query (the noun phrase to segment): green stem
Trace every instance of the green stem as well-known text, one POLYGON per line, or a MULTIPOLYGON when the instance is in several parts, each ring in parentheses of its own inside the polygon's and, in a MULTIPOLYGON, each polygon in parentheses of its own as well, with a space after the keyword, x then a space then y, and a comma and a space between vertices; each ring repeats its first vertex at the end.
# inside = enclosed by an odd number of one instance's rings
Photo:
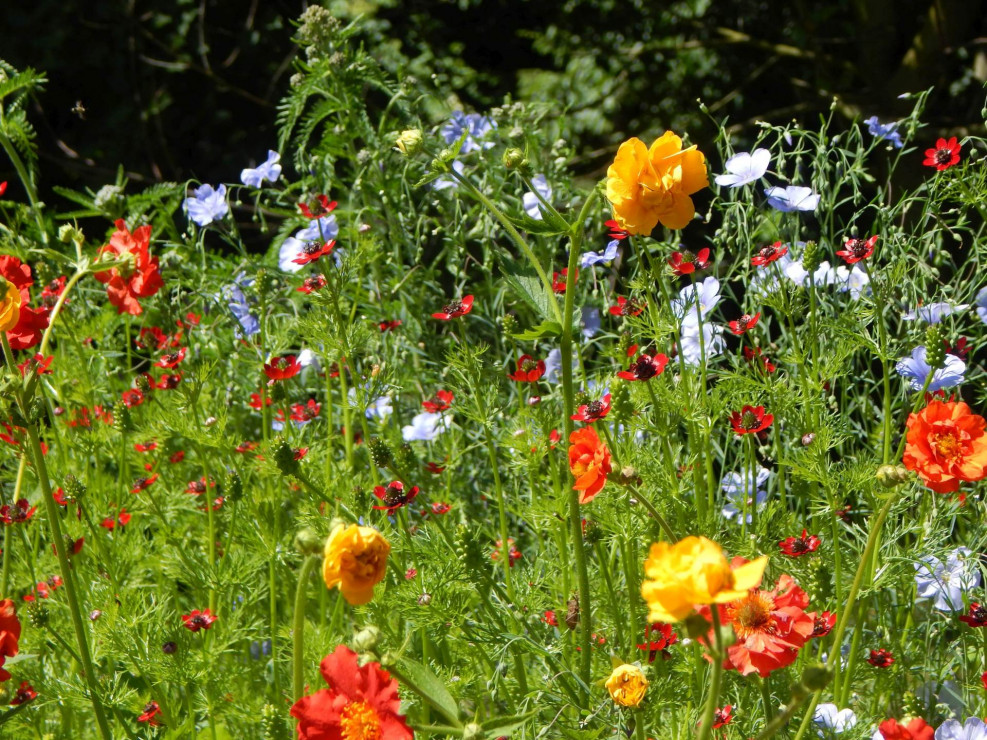
POLYGON ((485 431, 487 446, 493 477, 498 508, 499 527, 501 546, 499 557, 503 571, 508 597, 513 603, 514 594, 511 576, 510 545, 508 539, 508 525, 506 511, 506 504, 499 469, 496 447, 490 427, 486 426, 485 431))
POLYGON ((697 733, 698 740, 710 740, 716 707, 719 700, 723 669, 723 662, 721 628, 718 605, 712 604, 710 610, 712 618, 712 629, 714 637, 715 649, 712 656, 712 674, 709 691, 703 714, 702 721, 697 733))
POLYGON ((295 599, 293 622, 293 691, 292 699, 296 701, 302 697, 304 690, 304 640, 305 612, 308 582, 313 567, 317 565, 320 559, 318 555, 309 555, 303 562, 299 573, 295 599))

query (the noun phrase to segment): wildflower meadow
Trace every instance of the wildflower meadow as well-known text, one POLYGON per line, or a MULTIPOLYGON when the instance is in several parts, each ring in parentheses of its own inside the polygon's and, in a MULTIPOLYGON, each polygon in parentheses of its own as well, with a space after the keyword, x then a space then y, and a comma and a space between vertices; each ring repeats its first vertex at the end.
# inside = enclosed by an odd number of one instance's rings
POLYGON ((912 112, 896 120, 860 116, 848 125, 829 115, 760 121, 745 140, 699 101, 716 135, 700 141, 655 119, 614 148, 602 177, 587 177, 574 162, 568 111, 550 101, 461 110, 429 95, 419 78, 396 75, 363 48, 360 29, 314 4, 295 23, 299 53, 283 88, 269 151, 238 151, 244 169, 186 182, 131 183, 123 169, 101 189, 55 187, 59 202, 41 202, 44 163, 31 118, 49 83, 42 71, 0 63, 0 229, 0 520, 0 738, 359 740, 546 738, 984 740, 987 736, 987 486, 987 141, 970 132, 933 129, 924 121, 929 90, 903 94, 912 112))

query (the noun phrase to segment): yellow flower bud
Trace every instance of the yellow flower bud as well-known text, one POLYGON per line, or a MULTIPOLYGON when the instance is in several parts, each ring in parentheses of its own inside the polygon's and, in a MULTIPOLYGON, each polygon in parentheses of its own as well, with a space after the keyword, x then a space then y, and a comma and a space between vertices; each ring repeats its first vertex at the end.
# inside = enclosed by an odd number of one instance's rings
POLYGON ((606 682, 606 687, 615 703, 625 707, 637 707, 644 698, 649 683, 642 669, 636 665, 624 664, 615 668, 606 682))
POLYGON ((423 136, 421 130, 417 129, 409 129, 401 132, 396 141, 396 148, 403 154, 409 156, 416 154, 422 150, 423 144, 423 136))
POLYGON ((338 587, 346 601, 352 605, 366 604, 373 598, 374 586, 384 578, 390 546, 386 539, 375 529, 354 524, 348 526, 341 524, 334 528, 325 544, 324 553, 323 576, 328 589, 338 587))

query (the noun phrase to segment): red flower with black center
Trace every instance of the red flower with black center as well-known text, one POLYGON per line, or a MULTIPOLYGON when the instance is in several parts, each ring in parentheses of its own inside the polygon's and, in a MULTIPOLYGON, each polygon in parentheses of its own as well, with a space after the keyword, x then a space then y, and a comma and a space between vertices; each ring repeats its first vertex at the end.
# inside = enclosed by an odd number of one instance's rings
MULTIPOLYGON (((568 275, 568 268, 564 268, 559 272, 553 272, 553 291, 558 294, 564 294, 566 290, 568 275)), ((577 282, 579 273, 577 268, 574 273, 573 278, 573 283, 577 282)))
POLYGON ((324 243, 318 240, 313 240, 307 242, 300 250, 298 254, 292 261, 294 264, 304 265, 317 260, 326 255, 330 254, 334 250, 336 243, 335 239, 324 243))
POLYGON ((37 353, 18 365, 22 376, 26 376, 28 373, 33 372, 37 375, 51 375, 52 371, 49 369, 54 357, 50 356, 46 358, 39 353, 37 353))
POLYGON ((591 424, 598 420, 606 417, 611 408, 611 394, 607 393, 602 399, 593 401, 579 406, 576 413, 570 417, 573 420, 591 424))
POLYGON ((854 264, 863 260, 872 255, 879 236, 875 235, 865 240, 851 237, 845 240, 844 248, 836 252, 847 264, 854 264))
POLYGON ((24 523, 30 520, 33 516, 36 510, 37 506, 31 506, 27 499, 22 498, 17 500, 14 506, 4 504, 0 509, 0 520, 7 525, 24 523))
POLYGON ((14 697, 9 704, 12 706, 17 706, 34 700, 38 695, 32 686, 28 681, 22 681, 14 697))
POLYGON ((653 663, 658 652, 662 652, 663 660, 671 657, 667 649, 678 642, 678 637, 671 624, 662 623, 646 624, 645 633, 645 643, 637 645, 637 648, 648 652, 648 663, 653 663))
POLYGON ((808 614, 814 619, 814 624, 813 631, 811 635, 812 638, 823 637, 829 634, 835 626, 837 615, 828 611, 824 611, 818 614, 814 612, 808 614))
POLYGON ((211 613, 209 608, 202 611, 198 610, 194 610, 187 614, 181 616, 184 626, 192 632, 211 629, 212 624, 219 618, 211 613))
POLYGON ((622 296, 617 296, 617 305, 611 306, 608 310, 611 315, 618 316, 637 316, 641 314, 646 307, 646 303, 638 301, 634 299, 628 299, 622 296))
POLYGON ((732 714, 733 705, 725 705, 724 707, 715 709, 712 727, 714 729, 718 728, 730 723, 733 719, 732 714))
POLYGON ((360 667, 356 653, 340 644, 334 652, 323 659, 320 668, 322 675, 328 686, 298 700, 291 708, 291 715, 299 720, 296 728, 297 740, 412 740, 414 735, 401 714, 398 684, 378 662, 370 662, 360 667))
POLYGON ((155 389, 164 390, 173 390, 178 386, 182 378, 182 374, 162 374, 156 383, 153 384, 155 389))
POLYGON ((373 509, 391 512, 401 508, 413 501, 419 492, 419 488, 415 486, 406 491, 404 483, 400 481, 393 481, 386 486, 375 486, 373 493, 382 503, 382 505, 373 505, 373 509))
POLYGON ((294 355, 286 355, 263 365, 263 370, 266 376, 272 381, 280 381, 288 379, 295 376, 301 371, 302 367, 294 355))
POLYGON ((304 423, 310 421, 318 416, 321 410, 321 405, 313 399, 309 399, 306 404, 296 403, 291 406, 291 417, 293 421, 304 423))
POLYGON ((169 462, 173 464, 179 463, 183 461, 185 456, 185 451, 179 450, 172 454, 169 458, 169 462))
POLYGON ((788 247, 779 241, 772 245, 761 248, 751 260, 752 265, 757 266, 764 266, 777 260, 788 253, 788 247))
POLYGON ((152 227, 144 224, 132 233, 127 229, 125 221, 121 219, 115 222, 117 230, 113 233, 108 244, 100 248, 98 255, 101 259, 105 253, 110 261, 124 260, 126 264, 104 271, 95 273, 94 277, 107 286, 107 293, 111 304, 117 307, 118 313, 141 314, 143 310, 138 299, 149 298, 159 291, 164 285, 159 269, 157 257, 151 257, 148 250, 152 227))
POLYGON ((298 292, 302 292, 308 294, 321 289, 326 286, 327 282, 325 278, 321 273, 320 275, 306 277, 301 286, 295 289, 298 292))
POLYGON ((683 252, 673 252, 670 259, 668 260, 668 264, 676 276, 681 276, 694 273, 698 269, 704 269, 709 266, 710 262, 709 256, 710 252, 710 248, 703 248, 696 255, 687 250, 683 252))
POLYGON ((463 316, 470 313, 473 305, 474 296, 468 295, 459 300, 451 303, 443 307, 442 311, 433 313, 431 317, 441 320, 446 321, 463 316))
POLYGON ((896 661, 890 651, 883 649, 871 649, 867 662, 873 666, 880 668, 888 668, 896 661))
POLYGON ((293 449, 293 460, 298 461, 302 460, 307 454, 310 449, 306 447, 301 448, 297 448, 293 449))
POLYGON ((952 137, 948 140, 941 138, 938 139, 934 148, 927 149, 925 153, 925 159, 922 165, 933 167, 939 171, 945 170, 959 163, 960 157, 961 146, 957 141, 956 137, 952 137))
POLYGON ((63 507, 67 506, 69 502, 64 491, 63 487, 58 487, 52 494, 53 500, 58 504, 63 507))
POLYGON ((335 201, 329 201, 328 197, 324 194, 320 194, 315 196, 308 202, 299 203, 298 206, 302 214, 307 218, 311 220, 318 219, 331 213, 339 204, 335 201))
POLYGON ((425 410, 430 413, 440 413, 449 409, 454 398, 454 394, 450 391, 444 390, 438 390, 431 399, 423 401, 422 405, 425 410))
POLYGON ((668 362, 668 357, 663 354, 651 355, 645 354, 641 354, 628 370, 618 372, 616 376, 629 381, 646 381, 654 377, 662 374, 668 362))
POLYGON ((765 414, 765 410, 764 406, 753 407, 751 406, 744 406, 741 412, 734 411, 731 415, 731 424, 735 433, 739 435, 758 433, 770 427, 773 421, 773 414, 765 414))
MULTIPOLYGON (((207 490, 207 484, 205 477, 204 476, 197 480, 189 481, 184 492, 191 495, 200 495, 207 490)), ((208 487, 214 487, 215 483, 209 482, 208 487)))
POLYGON ((545 361, 541 360, 536 360, 529 355, 525 354, 517 360, 517 370, 513 373, 508 375, 509 379, 520 382, 536 382, 544 375, 546 367, 545 361))
POLYGON ((260 410, 264 406, 271 406, 273 402, 271 398, 267 396, 263 396, 258 393, 252 393, 250 397, 250 401, 248 402, 248 406, 254 409, 260 410))
POLYGON ((237 453, 244 454, 254 451, 257 447, 257 443, 249 441, 244 441, 234 449, 237 453))
POLYGON ((127 408, 132 408, 141 405, 145 399, 143 392, 135 388, 123 392, 121 396, 122 401, 127 408))
POLYGON ((879 734, 886 740, 933 740, 935 736, 935 730, 919 717, 911 719, 907 724, 901 724, 893 718, 884 721, 878 726, 879 734))
POLYGON ((451 510, 451 506, 447 503, 443 502, 433 502, 430 507, 433 514, 438 515, 445 515, 451 510))
POLYGON ((742 350, 744 359, 752 366, 759 371, 765 374, 771 374, 775 372, 777 368, 769 359, 766 355, 763 355, 761 347, 745 347, 742 350))
POLYGON ((783 553, 791 557, 799 557, 805 554, 813 552, 817 550, 821 542, 819 538, 815 535, 808 535, 804 528, 800 537, 790 537, 778 543, 783 553))
POLYGON ((744 314, 736 320, 730 321, 729 325, 732 333, 736 335, 742 335, 752 328, 758 323, 761 313, 758 312, 753 315, 744 314))
POLYGON ((127 512, 125 508, 121 508, 117 516, 107 516, 100 524, 100 526, 110 531, 114 530, 119 523, 120 528, 130 523, 132 517, 130 513, 127 512))
POLYGON ((987 627, 987 607, 977 602, 972 602, 969 607, 969 613, 961 616, 958 619, 971 627, 987 627))
POLYGON ((612 219, 604 222, 609 232, 609 238, 614 239, 621 240, 625 239, 629 236, 629 232, 620 227, 616 220, 612 219))
POLYGON ((160 726, 160 722, 155 719, 161 712, 160 708, 157 702, 151 701, 145 705, 142 713, 137 718, 138 723, 147 723, 151 726, 160 726))
MULTIPOLYGON (((513 568, 516 561, 519 560, 523 557, 522 553, 515 547, 515 540, 509 537, 507 541, 508 549, 509 567, 513 568)), ((491 559, 495 561, 499 561, 502 548, 502 540, 497 539, 495 549, 491 554, 491 559)))
POLYGON ((183 361, 186 355, 187 348, 183 347, 177 352, 169 353, 161 357, 155 364, 156 367, 168 369, 173 369, 183 361))
POLYGON ((145 443, 135 443, 134 446, 135 451, 143 453, 151 452, 157 449, 158 445, 157 445, 156 441, 152 441, 145 443))
POLYGON ((138 478, 134 481, 130 491, 133 495, 139 493, 145 490, 153 484, 159 477, 156 473, 150 476, 138 478))
POLYGON ((379 322, 378 325, 379 330, 383 333, 389 331, 391 331, 402 325, 402 320, 398 319, 392 319, 379 322))

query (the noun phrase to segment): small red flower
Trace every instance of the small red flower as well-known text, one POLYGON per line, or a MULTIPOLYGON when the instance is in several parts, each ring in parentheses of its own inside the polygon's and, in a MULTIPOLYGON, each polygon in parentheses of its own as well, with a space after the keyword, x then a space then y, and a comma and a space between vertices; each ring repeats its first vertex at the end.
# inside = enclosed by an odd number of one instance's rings
POLYGON ((168 369, 173 369, 183 361, 186 355, 187 349, 186 347, 182 347, 179 351, 163 355, 155 364, 156 367, 168 369))
POLYGON ((303 459, 307 454, 310 448, 304 447, 302 448, 295 448, 293 451, 293 458, 295 461, 299 461, 303 459))
POLYGON ((308 202, 299 203, 298 206, 302 214, 307 218, 311 220, 318 219, 331 213, 338 205, 336 201, 329 201, 328 197, 324 194, 320 194, 315 196, 308 202))
POLYGON ((911 719, 907 724, 901 724, 894 718, 886 720, 880 724, 878 728, 880 736, 887 740, 933 740, 935 736, 935 730, 919 717, 911 719))
POLYGON ((160 722, 155 719, 161 712, 160 708, 157 702, 151 701, 145 705, 142 713, 137 718, 138 723, 147 723, 151 726, 159 726, 160 722))
POLYGON ((944 340, 944 343, 947 354, 950 354, 956 356, 965 361, 970 350, 968 346, 968 340, 964 337, 960 337, 953 346, 948 340, 944 340))
POLYGON ((326 255, 331 254, 335 247, 337 241, 333 240, 322 242, 318 240, 313 240, 307 242, 299 251, 298 255, 291 261, 296 264, 304 265, 315 261, 326 255))
POLYGON ((987 671, 986 671, 981 675, 981 679, 982 685, 983 685, 985 690, 987 690, 987 671))
POLYGON ((736 335, 742 335, 752 328, 758 323, 761 313, 758 312, 753 315, 744 314, 736 320, 730 321, 729 325, 732 333, 736 335))
POLYGON ((130 491, 131 493, 136 494, 145 490, 153 484, 159 477, 156 473, 150 476, 138 478, 134 481, 130 491))
POLYGON ((517 370, 513 373, 508 375, 509 379, 520 382, 536 382, 545 374, 546 365, 544 360, 536 360, 529 355, 525 354, 517 360, 517 370))
POLYGON ((263 365, 263 371, 268 378, 273 381, 279 381, 288 379, 298 374, 302 369, 300 364, 294 355, 286 355, 263 365))
POLYGON ((17 706, 34 700, 38 695, 32 686, 28 681, 22 681, 14 697, 9 704, 12 706, 17 706))
POLYGON ((55 502, 63 507, 68 505, 68 501, 65 493, 63 487, 59 487, 52 493, 52 497, 55 502))
POLYGON ((31 506, 27 499, 22 498, 17 500, 14 506, 4 504, 0 509, 0 520, 7 525, 24 523, 30 520, 33 516, 36 510, 37 506, 31 506))
POLYGON ((440 465, 434 462, 427 462, 425 466, 428 472, 436 475, 440 474, 445 471, 445 466, 440 465))
POLYGON ((710 248, 703 248, 696 255, 689 251, 679 252, 673 252, 670 259, 668 260, 668 264, 676 276, 681 276, 694 273, 698 269, 704 269, 710 265, 710 248))
POLYGON ((158 445, 157 445, 156 441, 152 441, 145 443, 135 443, 134 446, 135 451, 143 453, 151 452, 157 449, 158 445))
POLYGON ((320 275, 306 277, 301 286, 295 289, 298 292, 302 292, 308 294, 317 291, 326 286, 327 282, 325 278, 321 273, 320 275))
POLYGON ((712 728, 715 729, 730 723, 733 719, 732 714, 733 705, 726 705, 723 707, 715 710, 712 728))
POLYGON ((646 303, 636 301, 634 298, 629 300, 622 296, 618 296, 617 301, 617 305, 611 306, 608 310, 611 315, 618 316, 637 316, 641 314, 646 307, 646 303))
POLYGON ((269 396, 262 397, 262 395, 258 393, 252 393, 250 397, 250 401, 248 402, 248 406, 254 409, 260 410, 265 406, 271 406, 273 402, 269 396))
POLYGON ((310 421, 318 416, 321 410, 321 405, 313 399, 309 399, 306 404, 296 403, 291 406, 291 417, 293 421, 304 423, 310 421))
POLYGON ((257 443, 249 441, 245 441, 238 445, 235 449, 236 452, 242 454, 246 454, 253 451, 257 448, 257 443))
POLYGON ((408 568, 405 574, 405 579, 410 581, 417 577, 418 572, 416 568, 410 567, 412 568, 408 568))
POLYGON ((373 493, 382 503, 382 505, 373 505, 373 509, 391 512, 401 508, 413 501, 419 492, 419 488, 415 486, 406 491, 403 481, 393 481, 386 486, 375 486, 373 493))
POLYGON ((591 424, 598 420, 606 417, 610 410, 611 406, 611 394, 607 393, 602 399, 593 401, 587 404, 583 404, 579 406, 576 413, 570 417, 573 420, 591 424))
POLYGON ((422 405, 425 410, 430 413, 439 413, 449 409, 454 398, 454 394, 450 391, 444 390, 438 390, 430 400, 423 401, 422 405))
POLYGON ((758 433, 770 427, 773 421, 773 414, 765 414, 764 406, 753 407, 751 406, 744 406, 741 412, 734 411, 731 415, 731 424, 735 433, 739 435, 758 433))
POLYGON ((553 429, 549 435, 549 448, 554 449, 561 440, 561 435, 558 429, 553 429))
POLYGON ((620 240, 626 239, 630 233, 620 227, 616 220, 606 220, 605 225, 609 231, 609 238, 620 240))
POLYGON ((763 355, 760 347, 745 347, 743 349, 743 357, 749 364, 765 374, 771 374, 775 372, 777 368, 769 359, 766 355, 763 355))
POLYGON ((546 610, 541 620, 545 623, 550 626, 557 627, 558 623, 556 614, 554 610, 546 610))
POLYGON ((873 666, 884 669, 889 667, 896 661, 890 651, 883 649, 872 650, 867 661, 873 666))
POLYGON ((178 450, 169 457, 169 462, 173 464, 178 464, 184 460, 185 454, 183 450, 178 450))
MULTIPOLYGON (((564 268, 559 272, 553 272, 553 291, 558 294, 565 294, 568 276, 568 268, 564 268)), ((573 277, 573 283, 577 282, 579 273, 577 267, 573 277)))
POLYGON ((788 247, 779 241, 772 245, 763 247, 751 260, 752 265, 757 266, 763 266, 775 261, 788 253, 788 247))
POLYGON ((667 649, 678 642, 678 637, 671 624, 659 623, 649 624, 645 627, 645 644, 637 644, 637 649, 648 651, 648 662, 653 663, 658 651, 662 653, 663 659, 667 659, 671 656, 667 649))
POLYGON ((987 607, 977 602, 972 602, 969 607, 969 613, 961 616, 958 619, 971 627, 987 627, 987 607))
POLYGON ((127 512, 125 508, 121 508, 117 516, 107 516, 100 524, 100 526, 110 531, 114 530, 118 524, 122 527, 126 526, 130 521, 132 517, 130 513, 127 512))
POLYGON ((206 491, 208 487, 214 487, 216 483, 209 482, 207 487, 207 482, 204 476, 197 480, 189 481, 184 492, 190 495, 200 495, 206 491))
POLYGON ((187 614, 181 616, 184 626, 192 632, 197 632, 200 630, 209 630, 211 626, 219 617, 211 614, 209 608, 202 611, 198 610, 194 610, 187 614))
POLYGON ((952 137, 948 140, 941 138, 938 139, 934 148, 927 149, 925 153, 925 159, 922 165, 933 167, 940 171, 945 170, 959 163, 961 146, 957 141, 956 137, 952 137))
POLYGON ((131 408, 141 405, 145 399, 143 392, 135 388, 123 392, 121 396, 124 405, 131 408))
POLYGON ((153 384, 156 389, 163 390, 171 390, 176 389, 182 378, 181 374, 162 374, 157 382, 153 384))
POLYGON ((433 313, 432 317, 440 320, 447 321, 470 313, 473 305, 474 296, 468 295, 459 300, 451 303, 443 307, 442 312, 433 313))
POLYGON ((629 381, 646 381, 658 375, 662 374, 668 362, 668 357, 663 354, 658 354, 653 356, 646 354, 641 354, 628 370, 618 372, 616 376, 629 381))
POLYGON ((402 325, 402 320, 398 319, 392 319, 379 322, 378 325, 379 330, 383 333, 389 331, 391 331, 402 325))
POLYGON ((8 185, 8 181, 3 181, 1 182, 0 183, 0 197, 2 197, 5 193, 8 185))
POLYGON ((879 236, 875 235, 865 240, 851 237, 845 240, 844 248, 836 252, 847 264, 854 264, 863 260, 872 255, 879 236))
MULTIPOLYGON (((508 538, 507 544, 508 548, 509 565, 512 569, 516 561, 522 558, 522 554, 515 546, 515 542, 513 538, 508 538)), ((491 555, 491 559, 497 561, 499 560, 502 547, 502 540, 497 540, 495 548, 491 555)))
POLYGON ((48 375, 53 374, 49 368, 54 358, 50 356, 46 358, 39 353, 37 353, 18 365, 22 376, 26 376, 29 372, 33 372, 37 375, 48 375))
POLYGON ((805 554, 813 552, 817 550, 820 544, 820 539, 815 535, 808 535, 804 528, 800 537, 790 537, 778 543, 783 553, 791 557, 799 557, 805 554))

